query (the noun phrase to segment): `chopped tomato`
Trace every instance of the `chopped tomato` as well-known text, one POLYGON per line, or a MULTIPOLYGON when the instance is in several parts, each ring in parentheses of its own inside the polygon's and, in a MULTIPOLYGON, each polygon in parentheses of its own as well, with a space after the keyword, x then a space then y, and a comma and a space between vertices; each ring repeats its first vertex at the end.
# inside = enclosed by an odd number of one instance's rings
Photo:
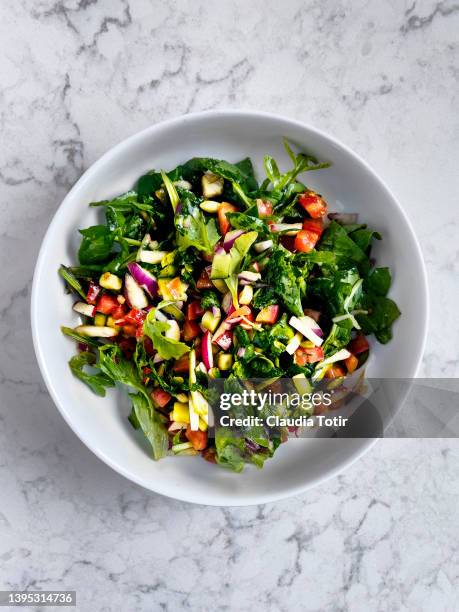
POLYGON ((220 229, 220 233, 224 236, 228 231, 230 227, 230 221, 226 218, 226 213, 238 212, 237 207, 227 202, 222 202, 218 209, 218 220, 220 229))
POLYGON ((188 342, 197 337, 201 333, 201 329, 199 325, 194 321, 186 320, 183 327, 183 339, 188 342))
POLYGON ((129 325, 124 325, 123 324, 122 329, 124 336, 129 337, 133 337, 134 339, 137 335, 137 326, 132 324, 127 324, 129 325))
POLYGON ((348 358, 344 360, 347 370, 350 373, 354 372, 357 369, 358 365, 358 358, 351 354, 348 358))
POLYGON ((160 388, 155 388, 151 393, 151 397, 153 402, 156 407, 162 408, 168 404, 172 396, 167 392, 160 388))
POLYGON ((324 352, 322 347, 313 347, 307 348, 303 347, 299 347, 295 352, 295 356, 294 360, 296 364, 300 366, 304 366, 309 363, 315 363, 323 360, 324 356, 324 352))
POLYGON ((214 288, 214 286, 210 279, 208 272, 204 269, 201 274, 198 280, 196 285, 198 289, 207 289, 214 288))
POLYGON ((347 348, 353 355, 357 355, 366 351, 369 350, 369 344, 366 338, 363 334, 359 334, 357 337, 350 342, 347 348))
POLYGON ((147 313, 144 311, 134 308, 133 308, 125 315, 124 319, 125 323, 134 325, 138 326, 142 325, 146 317, 147 313))
POLYGON ((190 321, 194 321, 201 317, 204 311, 201 307, 201 303, 200 300, 195 300, 188 304, 187 309, 187 317, 190 321))
POLYGON ((124 318, 126 311, 125 307, 123 305, 119 304, 117 308, 111 313, 115 321, 117 321, 124 318))
POLYGON ((320 237, 323 231, 323 226, 322 219, 321 218, 317 219, 305 219, 303 222, 303 230, 307 230, 316 233, 320 239, 320 237))
POLYGON ((174 372, 179 373, 184 373, 188 372, 189 368, 189 357, 187 353, 183 356, 174 362, 175 363, 172 368, 174 372))
POLYGON ((329 379, 333 379, 343 377, 345 376, 345 372, 343 368, 339 365, 333 364, 331 364, 326 371, 325 376, 325 378, 329 379))
POLYGON ((307 191, 300 195, 298 199, 299 204, 306 210, 311 217, 315 219, 323 217, 327 212, 327 205, 324 199, 319 195, 313 191, 307 191))
POLYGON ((101 290, 100 286, 90 281, 88 290, 86 298, 86 301, 90 304, 95 305, 98 297, 101 290))
POLYGON ((260 218, 269 217, 273 214, 273 207, 272 202, 260 199, 257 199, 256 202, 258 211, 258 215, 260 218))
POLYGON ((277 319, 279 311, 279 305, 269 305, 269 306, 262 308, 256 317, 256 322, 260 323, 269 324, 274 324, 277 319))
POLYGON ((205 449, 207 445, 207 433, 200 430, 194 431, 191 430, 190 426, 188 426, 185 434, 187 438, 191 443, 194 449, 198 451, 201 451, 205 449))
POLYGON ((308 230, 302 230, 298 232, 295 238, 294 245, 294 249, 301 252, 308 252, 312 251, 318 241, 319 235, 315 232, 308 230))
POLYGON ((96 309, 97 311, 107 315, 111 315, 120 306, 116 298, 111 295, 104 294, 99 297, 97 302, 96 309))

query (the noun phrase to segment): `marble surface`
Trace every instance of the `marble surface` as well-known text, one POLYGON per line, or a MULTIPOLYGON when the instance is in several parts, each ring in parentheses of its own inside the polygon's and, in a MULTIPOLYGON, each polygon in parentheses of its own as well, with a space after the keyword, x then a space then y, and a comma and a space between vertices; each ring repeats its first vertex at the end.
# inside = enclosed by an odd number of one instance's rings
POLYGON ((458 502, 459 498, 459 447, 456 440, 385 440, 343 475, 297 498, 261 507, 224 509, 191 506, 156 496, 129 483, 95 458, 66 426, 46 392, 35 361, 28 320, 31 278, 40 242, 52 216, 70 186, 92 162, 116 142, 150 124, 181 113, 212 108, 250 108, 281 112, 330 131, 364 156, 389 183, 413 221, 427 263, 431 293, 431 317, 427 348, 421 373, 426 376, 459 376, 459 327, 457 318, 459 257, 457 212, 458 174, 458 55, 459 5, 451 1, 341 1, 259 0, 245 1, 50 0, 17 0, 0 6, 0 99, 2 143, 0 161, 2 289, 0 293, 0 501, 0 589, 77 589, 79 610, 353 610, 453 611, 459 608, 458 502))

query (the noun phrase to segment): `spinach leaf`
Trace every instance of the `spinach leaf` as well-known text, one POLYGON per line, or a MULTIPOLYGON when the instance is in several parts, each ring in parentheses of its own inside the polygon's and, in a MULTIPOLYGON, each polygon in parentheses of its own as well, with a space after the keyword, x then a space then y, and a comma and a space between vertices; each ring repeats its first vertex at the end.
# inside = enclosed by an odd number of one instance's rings
POLYGON ((111 253, 114 243, 115 235, 106 225, 97 225, 85 229, 79 230, 83 237, 78 253, 79 260, 82 265, 88 264, 99 263, 107 260, 111 253))
POLYGON ((143 202, 139 202, 138 193, 134 191, 129 191, 111 200, 104 200, 90 203, 91 207, 109 206, 121 212, 131 212, 135 210, 139 210, 147 212, 152 212, 153 209, 151 197, 145 198, 143 202))
POLYGON ((238 183, 245 193, 256 190, 258 186, 254 176, 253 167, 251 162, 248 158, 236 164, 232 164, 224 160, 209 158, 193 158, 181 166, 183 177, 188 180, 193 180, 198 172, 202 173, 209 171, 233 183, 238 183))
POLYGON ((77 278, 67 266, 61 265, 59 269, 59 273, 61 277, 65 280, 67 286, 72 292, 77 294, 82 297, 85 302, 86 300, 86 295, 81 284, 77 278))
POLYGON ((96 356, 90 352, 82 352, 70 359, 69 364, 71 370, 74 375, 90 387, 93 392, 98 395, 104 397, 106 393, 106 388, 115 386, 113 380, 105 374, 101 373, 94 373, 92 374, 84 371, 84 366, 95 366, 96 362, 96 356))
POLYGON ((289 252, 281 248, 274 250, 265 268, 266 279, 269 284, 274 290, 279 300, 284 303, 288 310, 293 314, 297 316, 302 316, 303 312, 301 300, 301 294, 299 280, 296 274, 296 269, 293 264, 293 257, 289 252))
POLYGON ((329 251, 333 253, 336 259, 337 266, 345 268, 353 264, 357 266, 361 271, 369 269, 369 260, 366 254, 347 233, 345 229, 335 221, 333 221, 323 235, 317 247, 318 251, 329 251))
POLYGON ((362 329, 363 333, 367 335, 373 333, 380 343, 386 344, 392 337, 391 327, 394 321, 399 317, 401 313, 394 301, 387 297, 376 295, 365 295, 362 300, 361 307, 369 312, 366 314, 357 314, 356 317, 358 322, 362 329))
POLYGON ((148 314, 145 320, 143 327, 144 334, 148 336, 152 340, 154 348, 158 351, 159 356, 164 359, 178 359, 189 351, 190 349, 185 343, 168 338, 164 335, 169 328, 169 323, 155 320, 155 312, 153 308, 148 314))
POLYGON ((353 327, 352 321, 349 318, 338 323, 333 323, 330 332, 322 346, 325 357, 329 357, 335 353, 348 345, 351 339, 351 334, 353 327))
POLYGON ((367 253, 369 252, 373 238, 381 241, 381 236, 378 232, 364 228, 360 228, 347 234, 350 235, 349 236, 361 250, 367 253))
POLYGON ((346 299, 350 297, 353 288, 360 279, 359 274, 356 268, 350 268, 346 270, 340 270, 327 277, 319 277, 310 281, 310 285, 309 292, 321 301, 325 310, 331 317, 343 314, 354 307, 362 291, 358 291, 353 297, 352 303, 348 303, 346 299))
POLYGON ((390 288, 391 284, 391 274, 389 268, 385 267, 380 267, 373 269, 364 282, 364 288, 366 292, 379 296, 386 296, 390 288))

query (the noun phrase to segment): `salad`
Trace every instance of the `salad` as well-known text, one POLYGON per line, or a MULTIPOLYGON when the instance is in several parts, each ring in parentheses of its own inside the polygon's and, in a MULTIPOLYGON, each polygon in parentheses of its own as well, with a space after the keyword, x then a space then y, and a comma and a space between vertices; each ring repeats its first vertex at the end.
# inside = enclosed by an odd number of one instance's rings
POLYGON ((303 152, 296 153, 284 142, 293 166, 283 173, 270 155, 264 156, 265 179, 259 184, 249 157, 235 164, 212 158, 194 158, 168 172, 154 170, 140 177, 135 188, 111 200, 90 203, 105 213, 103 223, 79 230, 82 237, 76 266, 61 266, 59 272, 76 299, 72 309, 81 316, 81 324, 74 328, 62 327, 63 333, 77 342, 78 352, 69 362, 72 373, 101 397, 117 383, 127 388, 132 406, 129 421, 134 428, 141 430, 150 444, 154 460, 169 455, 201 455, 207 460, 240 472, 245 462, 261 466, 283 440, 247 434, 238 441, 210 434, 213 416, 208 401, 209 379, 287 378, 339 382, 362 366, 369 356, 368 334, 385 344, 392 338, 392 325, 401 312, 387 295, 392 281, 388 267, 377 267, 370 254, 373 241, 382 239, 379 233, 359 222, 356 214, 331 212, 325 199, 298 178, 308 172, 325 170, 330 164, 303 152))

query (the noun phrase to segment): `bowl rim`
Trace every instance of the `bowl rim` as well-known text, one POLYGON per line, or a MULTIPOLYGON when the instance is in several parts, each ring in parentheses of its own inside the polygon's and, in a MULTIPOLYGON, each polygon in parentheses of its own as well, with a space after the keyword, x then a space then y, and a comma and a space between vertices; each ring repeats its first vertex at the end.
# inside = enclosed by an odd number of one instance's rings
POLYGON ((357 450, 337 466, 303 484, 290 488, 287 492, 258 495, 256 499, 238 499, 233 503, 219 501, 217 493, 214 499, 208 499, 204 502, 192 494, 172 493, 164 485, 153 488, 145 483, 142 479, 114 461, 97 447, 88 442, 84 433, 76 428, 61 403, 53 384, 39 336, 38 303, 38 291, 45 258, 53 228, 58 222, 59 212, 73 194, 89 181, 98 170, 125 148, 146 137, 154 136, 156 132, 187 123, 204 120, 208 118, 257 118, 262 117, 268 120, 285 122, 299 129, 305 129, 330 142, 345 153, 364 169, 380 186, 387 197, 391 199, 404 219, 411 234, 420 264, 422 281, 423 307, 422 343, 417 359, 412 368, 411 377, 415 379, 425 352, 430 308, 427 270, 419 242, 408 215, 386 183, 364 159, 345 144, 327 132, 304 122, 277 113, 239 109, 222 109, 201 111, 173 117, 151 125, 120 141, 105 152, 92 164, 88 167, 67 193, 55 211, 42 240, 33 276, 30 306, 30 311, 33 345, 39 368, 49 394, 67 424, 85 445, 90 450, 101 460, 118 473, 147 490, 177 500, 202 505, 239 507, 273 502, 299 495, 343 472, 372 448, 378 439, 369 439, 357 450))

